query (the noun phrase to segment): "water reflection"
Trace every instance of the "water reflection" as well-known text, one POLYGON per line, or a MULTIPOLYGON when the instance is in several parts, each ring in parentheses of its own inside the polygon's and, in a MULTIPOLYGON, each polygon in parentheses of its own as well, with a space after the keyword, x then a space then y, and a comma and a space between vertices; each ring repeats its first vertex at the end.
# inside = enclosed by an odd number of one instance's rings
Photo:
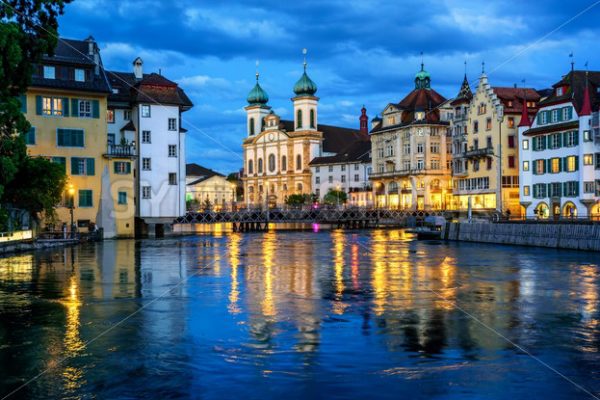
POLYGON ((599 271, 593 254, 479 245, 421 243, 399 230, 376 230, 361 232, 344 231, 296 233, 271 231, 263 234, 219 233, 215 235, 164 241, 120 241, 0 259, 0 395, 49 366, 51 371, 22 392, 24 397, 136 397, 141 393, 151 397, 226 397, 244 390, 251 397, 315 397, 316 393, 330 397, 393 397, 399 388, 409 392, 424 387, 431 397, 517 397, 533 392, 540 396, 568 398, 581 393, 514 349, 507 341, 464 313, 463 309, 492 329, 530 350, 591 390, 600 389, 595 376, 599 347, 599 271), (513 386, 511 396, 489 388, 513 386), (105 335, 107 330, 123 319, 127 321, 105 335), (83 344, 100 335, 86 349, 83 344), (377 384, 378 393, 368 390, 377 384))

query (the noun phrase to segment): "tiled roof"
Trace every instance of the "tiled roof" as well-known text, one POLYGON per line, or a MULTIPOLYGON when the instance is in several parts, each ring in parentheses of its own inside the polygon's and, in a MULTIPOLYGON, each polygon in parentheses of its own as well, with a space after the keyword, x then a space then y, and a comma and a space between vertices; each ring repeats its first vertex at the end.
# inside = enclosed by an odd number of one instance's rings
POLYGON ((570 72, 559 81, 552 86, 555 88, 562 86, 568 86, 567 90, 561 96, 557 96, 555 91, 540 103, 540 107, 572 100, 577 112, 579 112, 583 104, 583 98, 587 73, 587 80, 589 85, 590 101, 592 107, 592 111, 597 111, 600 104, 600 94, 597 89, 600 88, 600 71, 584 71, 576 70, 570 72))
MULTIPOLYGON (((340 127, 321 124, 318 124, 317 130, 323 133, 323 152, 332 153, 338 153, 348 146, 351 143, 357 140, 367 140, 369 136, 366 134, 354 129, 340 127)), ((280 128, 289 132, 294 132, 294 126, 293 121, 282 120, 280 123, 280 128)))
POLYGON ((322 165, 326 164, 349 163, 354 162, 367 163, 371 161, 370 155, 371 147, 370 140, 357 140, 349 145, 337 154, 333 156, 317 157, 312 160, 308 165, 322 165))
POLYGON ((224 177, 224 175, 217 172, 211 169, 206 168, 195 163, 186 164, 186 176, 191 177, 195 177, 202 178, 201 180, 207 179, 214 176, 220 176, 224 177))
POLYGON ((473 96, 466 74, 465 75, 461 87, 457 96, 452 101, 450 104, 454 106, 455 105, 463 104, 465 103, 469 103, 473 97, 473 96))
MULTIPOLYGON (((522 100, 525 95, 526 101, 532 101, 537 103, 540 99, 540 94, 535 89, 529 88, 499 87, 492 87, 493 90, 497 97, 502 101, 504 108, 504 113, 522 113, 522 100)), ((538 108, 536 107, 528 107, 533 112, 538 108)))
POLYGON ((120 130, 123 131, 136 131, 136 128, 133 122, 134 121, 129 121, 128 123, 123 126, 120 130))
POLYGON ((132 102, 139 103, 154 103, 174 105, 178 105, 184 108, 190 108, 194 105, 189 98, 181 88, 175 83, 156 73, 144 74, 141 80, 136 80, 134 73, 115 72, 111 71, 108 74, 113 91, 109 97, 109 103, 128 103, 132 102))
POLYGON ((398 103, 398 107, 403 110, 410 111, 428 111, 434 109, 447 100, 433 89, 416 89, 411 92, 402 100, 398 103))

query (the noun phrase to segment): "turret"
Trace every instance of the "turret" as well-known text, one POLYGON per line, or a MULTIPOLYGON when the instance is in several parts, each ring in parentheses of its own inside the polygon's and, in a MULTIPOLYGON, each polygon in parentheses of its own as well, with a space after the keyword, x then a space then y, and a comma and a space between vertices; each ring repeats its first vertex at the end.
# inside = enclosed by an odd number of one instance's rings
MULTIPOLYGON (((311 80, 307 73, 307 64, 305 58, 304 63, 304 70, 302 75, 293 88, 295 95, 292 99, 294 106, 294 130, 312 130, 316 131, 318 126, 318 115, 317 111, 318 97, 315 96, 317 89, 315 82, 311 80)), ((302 51, 306 56, 306 48, 302 51)))
POLYGON ((361 115, 359 119, 360 123, 360 131, 363 133, 368 134, 368 117, 366 114, 366 109, 363 104, 363 106, 361 110, 361 115))
POLYGON ((257 71, 256 76, 256 83, 252 90, 249 93, 247 97, 248 106, 244 107, 247 113, 247 133, 249 137, 259 134, 264 128, 264 119, 272 108, 267 105, 269 98, 267 93, 262 88, 259 83, 259 74, 257 71))

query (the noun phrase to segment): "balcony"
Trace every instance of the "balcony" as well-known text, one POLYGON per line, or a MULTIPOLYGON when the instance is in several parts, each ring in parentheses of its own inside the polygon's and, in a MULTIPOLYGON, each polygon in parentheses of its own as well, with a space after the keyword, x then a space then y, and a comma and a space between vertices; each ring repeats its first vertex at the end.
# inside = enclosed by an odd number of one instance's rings
POLYGON ((369 177, 371 180, 381 178, 393 178, 413 175, 432 174, 443 174, 448 172, 442 168, 435 169, 429 168, 412 168, 410 169, 404 169, 391 171, 379 172, 373 172, 369 177))
POLYGON ((475 149, 471 146, 470 150, 467 151, 462 154, 466 158, 482 158, 494 155, 494 152, 492 147, 488 147, 479 149, 475 149))
POLYGON ((117 145, 109 144, 107 147, 107 152, 103 155, 107 158, 136 158, 136 152, 135 145, 130 144, 124 145, 117 145))

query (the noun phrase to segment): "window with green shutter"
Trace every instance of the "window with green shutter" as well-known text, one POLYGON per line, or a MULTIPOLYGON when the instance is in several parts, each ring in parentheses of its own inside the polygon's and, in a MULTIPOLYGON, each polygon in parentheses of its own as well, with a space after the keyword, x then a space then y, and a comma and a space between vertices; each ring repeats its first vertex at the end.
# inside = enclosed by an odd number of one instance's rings
POLYGON ((66 175, 66 158, 64 157, 52 157, 51 160, 54 163, 59 164, 63 167, 63 171, 66 175))
POLYGON ((21 112, 23 113, 27 113, 27 96, 25 95, 21 95, 20 94, 19 99, 21 106, 21 112))
POLYGON ((131 172, 131 163, 129 162, 120 162, 118 161, 114 163, 114 173, 123 175, 130 174, 131 172))
POLYGON ((87 158, 71 157, 71 175, 82 175, 91 176, 95 175, 95 158, 87 158))
POLYGON ((36 132, 35 127, 31 127, 29 131, 24 134, 23 135, 24 140, 26 145, 35 145, 36 143, 36 132))
POLYGON ((71 129, 57 128, 57 146, 62 147, 84 147, 84 131, 79 129, 71 129))
POLYGON ((93 191, 91 190, 79 190, 79 207, 93 207, 93 191))
POLYGON ((126 205, 127 203, 127 193, 125 192, 118 192, 118 204, 122 205, 126 205))
POLYGON ((72 98, 71 101, 71 115, 74 117, 78 117, 79 115, 79 99, 75 98, 72 98))
POLYGON ((97 100, 92 100, 92 117, 95 118, 99 118, 100 115, 99 110, 99 101, 97 100))

